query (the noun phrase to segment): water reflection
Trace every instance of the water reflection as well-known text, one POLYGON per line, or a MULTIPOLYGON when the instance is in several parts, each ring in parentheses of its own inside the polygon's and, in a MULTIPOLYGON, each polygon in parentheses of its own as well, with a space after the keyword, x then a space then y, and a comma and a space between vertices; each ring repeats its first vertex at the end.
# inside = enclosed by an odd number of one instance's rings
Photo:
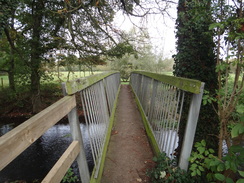
MULTIPOLYGON (((0 183, 6 182, 10 182, 16 180, 24 180, 30 182, 37 179, 42 180, 59 158, 64 152, 67 148, 71 142, 70 128, 68 124, 57 124, 51 128, 41 137, 21 154, 13 161, 6 167, 0 172, 0 183)), ((84 124, 80 124, 81 129, 85 148, 88 160, 89 169, 92 171, 93 165, 88 138, 88 133, 84 124)), ((5 124, 0 127, 0 136, 6 133, 15 127, 15 123, 5 124)), ((78 175, 78 171, 76 162, 72 166, 76 174, 78 175)))

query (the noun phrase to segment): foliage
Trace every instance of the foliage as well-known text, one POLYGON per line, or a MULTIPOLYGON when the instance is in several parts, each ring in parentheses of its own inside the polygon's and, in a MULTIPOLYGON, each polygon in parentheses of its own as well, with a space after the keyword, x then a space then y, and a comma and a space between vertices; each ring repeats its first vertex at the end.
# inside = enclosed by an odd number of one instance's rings
POLYGON ((217 64, 215 69, 218 77, 218 88, 216 91, 216 95, 211 95, 211 94, 207 97, 209 102, 216 100, 217 106, 213 106, 218 116, 220 122, 219 127, 220 127, 219 131, 218 140, 219 138, 218 156, 221 160, 222 155, 223 157, 222 146, 223 142, 225 141, 229 149, 231 146, 231 139, 229 127, 232 125, 233 121, 238 121, 238 111, 242 113, 241 110, 243 107, 239 100, 243 97, 244 89, 243 91, 244 86, 243 61, 243 42, 244 32, 242 29, 243 21, 243 3, 240 1, 232 1, 232 3, 227 2, 222 0, 218 1, 213 1, 212 11, 214 22, 209 26, 209 30, 214 30, 215 36, 214 38, 216 42, 216 60, 217 64), (230 73, 232 67, 236 68, 231 75, 230 73), (234 76, 232 79, 232 75, 234 76))
POLYGON ((77 183, 75 182, 79 181, 78 177, 75 175, 72 169, 73 168, 69 168, 62 180, 62 183, 73 183, 71 182, 77 183))
POLYGON ((115 47, 111 48, 108 52, 108 56, 112 57, 121 58, 126 54, 135 54, 133 55, 137 56, 135 49, 132 47, 134 46, 127 42, 120 42, 122 43, 118 43, 115 47))
POLYGON ((163 183, 183 183, 187 182, 189 183, 193 182, 192 178, 189 176, 190 175, 183 170, 182 170, 178 167, 175 166, 175 160, 173 160, 168 157, 167 157, 165 153, 159 153, 161 154, 157 157, 154 157, 153 160, 154 161, 156 162, 156 166, 153 169, 149 170, 148 170, 147 174, 150 178, 153 183, 158 183, 162 182, 163 183))
MULTIPOLYGON (((228 149, 228 153, 222 158, 220 159, 214 155, 214 150, 210 148, 210 149, 207 148, 205 140, 200 141, 202 142, 197 142, 194 146, 196 149, 196 151, 192 152, 191 156, 189 160, 191 164, 190 166, 191 176, 195 177, 202 176, 206 176, 206 179, 210 182, 216 182, 220 181, 222 182, 231 183, 235 182, 240 183, 244 181, 244 171, 241 170, 244 164, 244 148, 240 145, 233 145, 228 149)), ((239 136, 243 136, 244 132, 244 117, 243 115, 241 122, 234 126, 231 132, 233 138, 239 136)))
MULTIPOLYGON (((216 61, 214 50, 215 45, 213 41, 213 31, 209 30, 209 26, 212 22, 211 11, 211 1, 207 0, 193 0, 189 1, 183 0, 179 0, 178 5, 178 16, 176 21, 176 25, 177 33, 176 31, 177 43, 177 54, 173 56, 175 63, 173 67, 174 70, 173 74, 179 77, 183 77, 200 80, 200 81, 205 82, 205 87, 214 97, 217 87, 217 75, 215 71, 216 61)), ((218 119, 216 114, 212 108, 211 104, 203 106, 202 104, 199 116, 197 128, 196 130, 195 141, 199 141, 204 138, 206 139, 208 143, 212 148, 217 150, 216 137, 218 133, 218 119)), ((184 107, 179 134, 179 140, 181 145, 183 140, 185 121, 187 121, 188 108, 184 107)), ((190 99, 183 105, 188 107, 190 99)), ((181 149, 179 145, 179 149, 181 149)))
MULTIPOLYGON (((32 95, 33 112, 37 112, 41 110, 40 83, 42 78, 47 79, 46 71, 44 66, 48 61, 51 66, 58 57, 57 52, 63 53, 66 57, 65 61, 68 68, 70 64, 70 61, 75 59, 73 55, 79 55, 87 65, 101 63, 100 55, 107 56, 109 50, 117 45, 117 40, 121 32, 112 26, 112 22, 116 11, 120 8, 121 2, 114 3, 103 1, 77 1, 73 0, 69 1, 44 1, 40 0, 34 1, 25 0, 16 2, 8 1, 0 1, 1 8, 0 11, 0 20, 1 28, 0 33, 2 38, 1 42, 4 42, 5 50, 0 50, 1 61, 0 65, 4 64, 9 75, 10 80, 9 84, 15 83, 14 76, 21 76, 21 80, 29 84, 32 95)), ((128 52, 131 48, 126 46, 124 51, 128 52)), ((121 54, 119 49, 115 54, 121 54)), ((133 4, 134 2, 128 3, 133 4)))

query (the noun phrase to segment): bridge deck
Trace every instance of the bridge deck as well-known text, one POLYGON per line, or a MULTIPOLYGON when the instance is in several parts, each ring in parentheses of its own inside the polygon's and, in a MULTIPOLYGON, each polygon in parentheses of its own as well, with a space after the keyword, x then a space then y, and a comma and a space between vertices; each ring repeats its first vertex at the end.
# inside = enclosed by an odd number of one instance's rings
POLYGON ((106 155, 104 170, 102 179, 100 183, 127 183, 148 182, 148 178, 146 174, 147 169, 152 167, 154 163, 152 162, 153 154, 150 146, 145 132, 140 114, 137 108, 136 103, 134 99, 133 94, 129 85, 122 85, 119 97, 118 105, 116 110, 114 126, 108 148, 107 157, 106 155))

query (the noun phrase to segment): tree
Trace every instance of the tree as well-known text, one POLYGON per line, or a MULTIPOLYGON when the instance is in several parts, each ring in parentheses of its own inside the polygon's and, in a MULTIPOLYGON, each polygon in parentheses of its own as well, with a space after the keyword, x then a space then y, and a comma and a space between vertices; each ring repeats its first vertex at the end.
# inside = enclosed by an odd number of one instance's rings
POLYGON ((2 53, 7 57, 4 57, 2 61, 4 62, 4 71, 8 73, 9 83, 10 89, 15 92, 14 72, 15 74, 15 57, 16 47, 15 49, 16 32, 14 26, 14 16, 17 6, 18 2, 15 0, 13 1, 0 1, 1 8, 0 9, 0 39, 2 36, 2 38, 1 42, 3 47, 1 47, 2 53), (9 44, 9 47, 6 47, 7 43, 9 44), (3 31, 5 34, 5 36, 2 35, 3 31), (9 18, 9 24, 8 22, 7 24, 8 20, 9 18))
MULTIPOLYGON (((147 1, 127 0, 114 1, 94 0, 88 1, 66 0, 65 1, 29 0, 16 1, 13 11, 11 11, 12 1, 6 0, 1 1, 0 18, 0 23, 9 31, 4 31, 6 38, 10 32, 15 32, 17 36, 15 42, 9 40, 9 45, 13 51, 14 56, 20 58, 21 64, 26 66, 29 73, 25 75, 30 77, 30 88, 32 97, 33 113, 39 112, 42 108, 40 88, 40 83, 41 77, 45 75, 41 68, 43 64, 42 63, 47 61, 50 54, 61 51, 66 55, 71 51, 82 59, 94 57, 108 56, 111 52, 109 51, 124 39, 122 32, 113 26, 112 22, 117 11, 122 10, 127 14, 133 16, 142 17, 149 13, 150 10, 156 10, 151 7, 145 7, 153 1, 147 1), (11 21, 14 22, 14 26, 11 30, 11 21)), ((3 34, 3 29, 1 29, 1 34, 3 34)), ((13 62, 15 67, 17 62, 13 62)))
MULTIPOLYGON (((7 54, 12 55, 17 54, 21 61, 29 68, 30 73, 30 88, 32 96, 33 113, 39 112, 42 108, 40 88, 40 82, 41 78, 44 74, 41 69, 42 63, 47 61, 50 54, 59 50, 63 50, 66 56, 70 50, 75 53, 79 53, 80 58, 95 57, 108 54, 108 50, 117 43, 111 34, 115 33, 111 24, 115 11, 111 3, 104 1, 56 1, 34 0, 24 0, 16 3, 15 11, 10 11, 10 0, 9 2, 6 11, 3 9, 6 14, 2 20, 2 16, 0 17, 1 23, 5 26, 4 33, 7 38, 11 38, 10 34, 11 32, 16 33, 16 40, 8 39, 10 50, 7 54), (14 26, 10 23, 15 22, 14 26)), ((9 59, 10 63, 14 63, 13 59, 9 59)))
MULTIPOLYGON (((215 31, 215 37, 217 48, 216 47, 217 61, 216 70, 218 78, 218 85, 217 96, 212 96, 208 99, 214 102, 217 102, 218 106, 214 108, 214 109, 218 116, 219 120, 219 131, 218 138, 219 142, 218 153, 218 157, 222 159, 223 153, 223 142, 226 142, 228 149, 232 145, 230 131, 229 127, 233 124, 231 119, 234 111, 235 111, 242 94, 243 96, 244 78, 243 69, 244 41, 244 34, 243 27, 244 23, 243 14, 243 2, 238 0, 232 0, 232 3, 229 3, 223 0, 214 1, 213 14, 215 22, 211 24, 210 29, 215 31), (233 72, 234 78, 232 82, 231 80, 230 69, 232 65, 235 69, 233 72)), ((243 125, 239 119, 236 120, 240 122, 241 127, 243 125)), ((236 129, 238 130, 242 128, 236 129)))
MULTIPOLYGON (((209 29, 209 25, 213 22, 212 18, 211 9, 211 1, 205 0, 199 0, 201 1, 193 0, 189 1, 183 0, 179 0, 178 7, 178 17, 176 23, 177 33, 176 31, 177 43, 177 53, 174 57, 175 62, 174 67, 174 76, 184 77, 188 78, 195 79, 205 82, 205 89, 208 90, 214 97, 217 87, 217 76, 215 71, 216 65, 216 57, 214 53, 215 45, 213 41, 213 31, 209 29)), ((203 106, 202 104, 199 117, 196 134, 195 141, 200 141, 205 138, 212 149, 217 149, 216 140, 217 142, 218 126, 218 119, 216 114, 213 110, 211 104, 203 106)), ((183 130, 180 133, 180 138, 182 141, 183 130)))

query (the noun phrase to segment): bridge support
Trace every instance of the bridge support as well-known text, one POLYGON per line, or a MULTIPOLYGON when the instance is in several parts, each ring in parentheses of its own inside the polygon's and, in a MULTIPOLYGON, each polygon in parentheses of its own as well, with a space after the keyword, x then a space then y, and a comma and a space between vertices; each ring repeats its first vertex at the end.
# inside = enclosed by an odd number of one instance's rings
MULTIPOLYGON (((70 131, 72 136, 73 141, 75 141, 75 140, 79 141, 80 147, 80 151, 76 159, 78 166, 80 176, 82 183, 89 183, 90 181, 90 175, 87 161, 86 157, 85 152, 82 135, 81 132, 79 120, 77 111, 77 107, 74 107, 68 114, 68 119, 70 127, 70 131)), ((64 97, 65 96, 67 95, 66 88, 65 84, 63 82, 62 87, 64 97)))
POLYGON ((70 129, 73 141, 78 140, 80 144, 80 151, 79 155, 78 155, 76 160, 78 164, 80 176, 82 183, 89 183, 90 181, 90 175, 86 158, 83 141, 81 132, 79 122, 77 111, 77 109, 76 107, 72 109, 68 115, 69 125, 70 123, 70 129))
POLYGON ((189 162, 188 158, 189 158, 191 153, 194 139, 195 133, 199 115, 202 98, 204 88, 204 84, 203 82, 201 86, 200 93, 198 94, 193 94, 191 101, 189 110, 188 115, 187 123, 183 142, 182 149, 179 162, 179 167, 187 171, 189 162))

